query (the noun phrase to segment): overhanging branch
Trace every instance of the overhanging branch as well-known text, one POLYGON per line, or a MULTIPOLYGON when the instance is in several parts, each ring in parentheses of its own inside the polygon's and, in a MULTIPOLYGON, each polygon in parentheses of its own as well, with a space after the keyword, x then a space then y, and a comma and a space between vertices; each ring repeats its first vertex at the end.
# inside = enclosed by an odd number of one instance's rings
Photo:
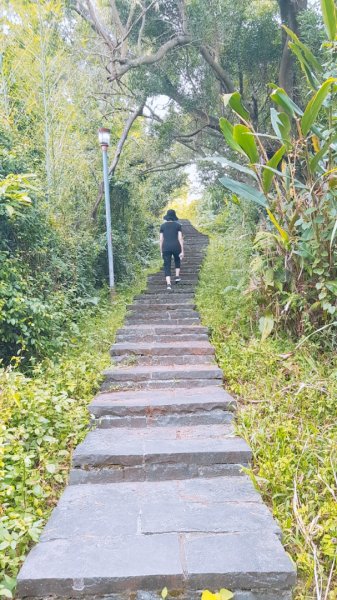
MULTIPOLYGON (((109 168, 109 179, 113 176, 119 161, 122 150, 134 121, 142 114, 145 103, 145 100, 131 113, 126 122, 121 136, 117 144, 113 160, 109 168)), ((92 211, 92 218, 96 220, 97 212, 98 208, 103 196, 104 186, 103 182, 101 182, 99 190, 95 204, 92 211)))

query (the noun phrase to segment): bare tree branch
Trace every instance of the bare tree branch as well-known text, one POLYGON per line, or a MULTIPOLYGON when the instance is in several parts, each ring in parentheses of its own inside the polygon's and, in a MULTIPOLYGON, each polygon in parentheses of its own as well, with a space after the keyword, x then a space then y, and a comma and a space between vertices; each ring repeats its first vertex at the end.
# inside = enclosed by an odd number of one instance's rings
POLYGON ((163 163, 162 165, 158 166, 151 167, 145 170, 139 172, 143 175, 155 172, 172 170, 181 168, 191 164, 191 160, 186 162, 177 162, 163 163))
POLYGON ((201 54, 207 63, 209 64, 219 80, 221 81, 229 93, 235 91, 235 86, 227 72, 223 68, 213 57, 209 49, 205 45, 200 45, 199 47, 201 54))
POLYGON ((183 134, 182 132, 178 137, 182 139, 194 137, 195 136, 204 130, 209 125, 205 124, 204 124, 196 130, 192 132, 183 134))
POLYGON ((129 35, 131 31, 133 28, 152 7, 156 2, 158 0, 153 0, 147 7, 146 6, 137 18, 136 18, 134 22, 130 25, 125 34, 125 39, 124 36, 120 43, 116 46, 116 49, 120 48, 119 47, 125 40, 129 35))
POLYGON ((191 37, 188 35, 179 35, 173 38, 172 38, 165 43, 153 54, 146 54, 133 59, 121 59, 116 57, 114 61, 119 63, 124 66, 116 67, 116 77, 110 78, 110 80, 121 77, 131 69, 133 69, 143 65, 150 65, 158 62, 171 50, 177 47, 186 45, 191 43, 191 37))
POLYGON ((136 4, 137 4, 136 0, 133 0, 132 4, 131 5, 129 13, 125 27, 126 31, 128 31, 131 25, 134 14, 136 8, 136 4))
POLYGON ((110 33, 106 29, 102 21, 99 17, 95 8, 90 0, 86 0, 86 3, 91 20, 95 27, 95 29, 103 39, 110 49, 114 50, 115 46, 115 42, 110 33))
MULTIPOLYGON (((109 168, 109 175, 110 179, 113 176, 119 161, 122 150, 134 121, 142 114, 145 103, 145 100, 141 102, 141 103, 129 116, 125 124, 125 126, 121 136, 117 144, 113 160, 109 168)), ((92 212, 92 218, 96 220, 97 212, 98 208, 103 196, 104 186, 103 182, 101 182, 97 198, 94 206, 92 212)))
POLYGON ((87 22, 90 26, 105 42, 110 49, 114 50, 115 46, 115 42, 113 38, 109 32, 105 28, 102 23, 98 22, 92 18, 90 13, 84 7, 80 1, 75 1, 71 6, 73 10, 87 22))
POLYGON ((179 10, 181 19, 182 27, 182 31, 185 35, 187 32, 187 21, 185 7, 185 0, 179 0, 179 10))
POLYGON ((110 0, 111 14, 112 12, 112 19, 119 33, 121 38, 124 37, 125 33, 125 28, 123 24, 116 6, 115 0, 110 0))
POLYGON ((137 48, 139 53, 141 52, 142 44, 142 39, 145 26, 146 18, 146 12, 144 12, 142 16, 140 29, 139 30, 137 44, 137 48))

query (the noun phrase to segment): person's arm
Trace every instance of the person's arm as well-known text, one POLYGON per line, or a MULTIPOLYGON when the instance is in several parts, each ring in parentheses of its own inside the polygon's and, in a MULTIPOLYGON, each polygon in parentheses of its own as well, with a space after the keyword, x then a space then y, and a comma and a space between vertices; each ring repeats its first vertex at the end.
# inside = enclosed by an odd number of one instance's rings
POLYGON ((178 240, 180 244, 181 248, 180 258, 184 258, 184 244, 183 237, 181 229, 178 233, 178 240))
POLYGON ((160 232, 160 252, 162 256, 163 253, 162 248, 163 246, 164 236, 162 232, 160 232))

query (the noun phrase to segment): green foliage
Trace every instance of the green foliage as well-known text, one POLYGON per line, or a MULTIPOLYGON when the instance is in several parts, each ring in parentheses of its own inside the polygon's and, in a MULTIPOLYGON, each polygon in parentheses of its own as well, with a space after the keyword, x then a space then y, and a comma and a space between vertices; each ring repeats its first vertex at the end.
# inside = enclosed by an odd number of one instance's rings
MULTIPOLYGON (((273 319, 298 335, 322 326, 330 321, 333 326, 337 307, 337 255, 336 232, 337 206, 336 167, 337 152, 336 137, 336 79, 335 67, 328 51, 326 74, 322 74, 322 67, 310 50, 297 36, 287 29, 287 33, 293 40, 290 46, 301 63, 313 89, 303 112, 283 89, 273 85, 271 97, 277 108, 271 108, 271 123, 277 137, 256 133, 252 120, 248 119, 238 93, 226 97, 225 101, 245 123, 232 126, 226 119, 220 119, 220 125, 224 136, 230 148, 244 153, 249 162, 247 167, 226 161, 231 168, 251 175, 255 181, 253 185, 224 176, 219 181, 232 192, 235 203, 240 198, 261 206, 261 225, 255 240, 255 255, 252 265, 251 290, 257 293, 261 309, 268 314, 272 313, 273 319)), ((330 22, 336 18, 335 12, 329 13, 329 2, 325 3, 330 22)), ((265 315, 263 323, 267 322, 265 315)))
MULTIPOLYGON (((102 202, 97 222, 93 222, 91 212, 97 196, 102 171, 100 151, 95 133, 106 117, 106 105, 99 103, 94 95, 101 91, 100 67, 91 59, 84 60, 80 50, 86 44, 82 32, 78 32, 61 2, 29 3, 18 0, 12 9, 17 19, 4 12, 4 33, 0 32, 3 49, 0 66, 0 337, 0 360, 6 365, 18 360, 26 373, 37 361, 64 350, 68 340, 77 330, 76 323, 90 306, 94 308, 108 279, 104 203, 102 202)), ((116 280, 118 287, 129 285, 149 263, 157 250, 153 240, 157 217, 167 202, 168 195, 181 183, 181 177, 152 174, 143 177, 129 162, 136 160, 143 161, 151 146, 145 126, 139 121, 133 127, 111 186, 112 223, 116 280)), ((115 111, 114 116, 111 155, 124 127, 124 116, 115 111)))
POLYGON ((336 451, 337 421, 336 401, 337 387, 337 362, 335 353, 321 351, 320 346, 307 341, 297 350, 294 342, 284 337, 273 338, 269 337, 262 343, 256 325, 259 309, 255 296, 245 293, 249 284, 249 269, 251 257, 254 252, 253 241, 254 224, 251 217, 235 207, 231 213, 224 212, 221 231, 213 235, 201 276, 197 297, 197 302, 204 324, 210 327, 218 361, 225 374, 227 389, 237 398, 239 405, 237 431, 252 447, 254 458, 253 468, 248 473, 271 508, 283 531, 286 548, 298 566, 299 581, 294 600, 305 600, 316 598, 335 599, 337 590, 337 580, 334 565, 336 558, 337 515, 336 492, 337 455, 336 451))
POLYGON ((321 0, 321 5, 323 16, 324 22, 328 36, 331 41, 334 41, 336 36, 337 22, 337 15, 336 6, 334 0, 321 0))
POLYGON ((0 369, 0 410, 2 417, 0 432, 0 502, 1 506, 0 517, 0 594, 9 596, 15 585, 15 576, 32 542, 36 542, 42 529, 66 482, 69 469, 71 450, 86 436, 89 417, 87 407, 101 380, 101 371, 109 362, 108 350, 117 329, 122 323, 126 305, 139 290, 139 286, 117 295, 113 305, 106 302, 97 307, 94 314, 88 311, 81 320, 78 333, 69 336, 67 346, 58 360, 48 359, 36 366, 31 376, 25 376, 16 369, 0 369))
POLYGON ((21 210, 19 209, 31 205, 31 200, 27 193, 27 188, 30 188, 29 175, 17 175, 11 174, 4 178, 0 178, 0 216, 6 214, 10 217, 12 217, 16 211, 21 210))

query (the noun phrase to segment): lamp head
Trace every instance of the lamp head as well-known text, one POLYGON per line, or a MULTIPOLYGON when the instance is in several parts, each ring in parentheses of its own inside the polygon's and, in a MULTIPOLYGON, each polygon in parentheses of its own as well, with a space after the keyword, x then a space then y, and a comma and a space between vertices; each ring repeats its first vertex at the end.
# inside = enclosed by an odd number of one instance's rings
POLYGON ((104 128, 99 128, 98 133, 98 137, 100 145, 108 147, 110 144, 110 129, 104 128))

